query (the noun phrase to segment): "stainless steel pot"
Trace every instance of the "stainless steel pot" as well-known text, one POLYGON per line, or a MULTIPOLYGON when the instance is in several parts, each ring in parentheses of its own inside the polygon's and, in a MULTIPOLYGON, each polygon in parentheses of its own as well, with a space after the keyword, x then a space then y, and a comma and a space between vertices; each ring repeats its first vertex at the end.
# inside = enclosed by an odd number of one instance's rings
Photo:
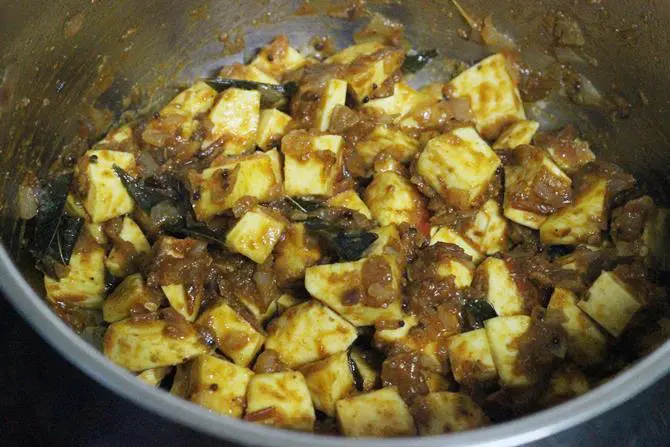
MULTIPOLYGON (((226 31, 232 40, 245 35, 247 48, 256 48, 278 33, 286 33, 299 47, 315 35, 335 35, 337 44, 345 46, 356 23, 324 16, 291 16, 301 2, 283 0, 198 2, 118 0, 114 2, 19 0, 4 2, 0 19, 0 177, 3 246, 0 250, 0 283, 6 296, 47 341, 94 379, 136 403, 167 418, 221 438, 254 445, 341 446, 344 440, 271 429, 215 415, 166 393, 146 387, 123 370, 106 360, 94 347, 69 330, 43 303, 39 279, 22 247, 22 224, 14 217, 17 186, 27 169, 43 174, 56 154, 78 133, 78 117, 86 114, 91 103, 118 113, 136 104, 128 100, 133 84, 145 88, 157 104, 174 84, 207 74, 228 61, 243 59, 248 53, 227 56, 219 36, 226 31)), ((597 67, 587 63, 579 69, 605 93, 631 104, 628 118, 612 117, 595 110, 585 110, 560 101, 547 107, 541 117, 550 125, 571 120, 592 143, 600 157, 618 163, 639 178, 657 199, 666 203, 670 190, 670 120, 664 119, 670 100, 670 69, 666 55, 670 52, 670 3, 661 0, 604 2, 599 0, 507 1, 461 1, 462 5, 478 14, 491 13, 500 29, 511 32, 527 50, 535 64, 543 64, 542 49, 548 40, 542 21, 549 8, 561 10, 578 18, 588 40, 584 51, 598 61, 597 67)), ((346 441, 346 445, 513 445, 542 438, 585 421, 631 398, 670 371, 670 342, 617 377, 584 396, 554 408, 515 421, 467 433, 423 439, 346 441)), ((449 1, 373 2, 371 7, 405 23, 410 41, 418 48, 437 48, 450 55, 475 60, 485 54, 483 48, 459 38, 456 31, 466 27, 449 1)))

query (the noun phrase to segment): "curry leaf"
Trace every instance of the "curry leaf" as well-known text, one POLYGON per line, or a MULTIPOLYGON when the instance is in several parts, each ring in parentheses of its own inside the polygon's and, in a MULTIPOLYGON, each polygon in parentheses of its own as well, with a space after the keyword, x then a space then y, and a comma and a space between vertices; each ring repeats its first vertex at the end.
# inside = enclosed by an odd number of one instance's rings
POLYGON ((438 52, 434 48, 429 50, 421 51, 407 55, 404 62, 402 66, 402 71, 407 74, 415 73, 419 71, 425 67, 431 60, 438 56, 438 52))
POLYGON ((336 234, 333 240, 333 245, 336 252, 341 259, 347 261, 351 261, 359 259, 367 248, 378 238, 377 234, 370 232, 341 232, 336 234))
POLYGON ((472 330, 482 328, 484 325, 484 321, 497 316, 496 312, 490 304, 485 300, 468 300, 462 305, 461 314, 464 325, 467 330, 472 330))
POLYGON ((168 189, 157 188, 148 186, 143 180, 134 178, 116 164, 113 168, 115 172, 120 179, 123 185, 130 195, 140 208, 146 212, 150 212, 152 207, 166 200, 178 200, 175 192, 168 189))

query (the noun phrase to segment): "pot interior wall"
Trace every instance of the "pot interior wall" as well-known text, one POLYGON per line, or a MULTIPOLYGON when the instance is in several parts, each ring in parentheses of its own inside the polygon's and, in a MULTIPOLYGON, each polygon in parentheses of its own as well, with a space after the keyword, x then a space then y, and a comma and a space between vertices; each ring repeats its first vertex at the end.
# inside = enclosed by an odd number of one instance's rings
MULTIPOLYGON (((138 109, 141 102, 158 105, 176 91, 174 87, 211 73, 226 62, 247 60, 255 49, 282 32, 300 49, 315 35, 332 35, 339 47, 351 42, 351 32, 361 24, 325 15, 292 15, 302 2, 285 0, 205 2, 149 1, 81 2, 73 0, 37 1, 4 4, 0 25, 0 168, 0 191, 2 199, 2 239, 31 282, 38 284, 29 258, 22 249, 23 227, 14 217, 16 190, 25 173, 31 170, 43 176, 58 153, 82 135, 81 117, 91 117, 91 108, 111 110, 116 118, 126 109, 138 109), (243 36, 247 50, 228 56, 220 37, 225 32, 231 41, 243 36)), ((587 41, 584 51, 597 61, 597 67, 587 63, 577 67, 607 96, 616 94, 631 104, 629 116, 624 119, 577 107, 562 99, 545 106, 540 117, 547 128, 573 122, 602 158, 619 164, 635 175, 656 198, 665 203, 670 192, 670 120, 663 119, 670 100, 670 69, 667 58, 670 42, 665 26, 670 19, 670 3, 661 0, 612 2, 559 0, 549 1, 461 1, 461 5, 478 15, 492 14, 497 27, 516 37, 532 64, 542 66, 548 59, 543 53, 551 39, 544 25, 545 13, 555 8, 577 16, 584 29, 587 41)), ((468 28, 450 1, 371 2, 370 7, 404 23, 409 40, 415 48, 437 48, 443 54, 473 62, 489 53, 483 46, 459 38, 459 30, 468 28)), ((423 73, 415 82, 440 73, 439 69, 423 73)), ((324 10, 319 2, 311 2, 318 9, 324 10)), ((90 140, 100 135, 88 134, 90 140)))

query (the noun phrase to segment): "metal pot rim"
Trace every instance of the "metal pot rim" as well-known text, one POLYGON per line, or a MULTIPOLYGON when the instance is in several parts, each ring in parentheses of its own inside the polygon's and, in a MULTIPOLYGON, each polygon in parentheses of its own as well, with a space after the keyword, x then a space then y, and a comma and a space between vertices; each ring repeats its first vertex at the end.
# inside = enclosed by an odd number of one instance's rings
MULTIPOLYGON (((120 367, 114 364, 74 332, 51 311, 41 297, 30 287, 12 261, 4 247, 0 244, 0 286, 6 297, 39 334, 69 361, 102 385, 138 405, 168 419, 221 439, 227 439, 244 444, 277 446, 284 445, 317 447, 340 446, 344 444, 342 437, 321 436, 275 429, 211 413, 205 409, 161 390, 147 386, 120 367)), ((433 437, 392 439, 346 440, 346 446, 438 446, 448 442, 450 446, 486 446, 517 445, 541 439, 575 426, 599 415, 631 398, 657 381, 670 370, 670 340, 658 349, 606 383, 580 397, 543 411, 512 421, 468 432, 433 437)))

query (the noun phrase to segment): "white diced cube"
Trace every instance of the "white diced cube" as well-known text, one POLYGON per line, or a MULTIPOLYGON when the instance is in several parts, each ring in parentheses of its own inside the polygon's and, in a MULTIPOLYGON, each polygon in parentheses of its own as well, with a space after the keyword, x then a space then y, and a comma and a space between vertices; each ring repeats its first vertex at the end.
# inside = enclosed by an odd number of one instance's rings
POLYGON ((88 308, 98 308, 102 305, 105 292, 105 268, 104 264, 105 254, 104 248, 97 244, 88 234, 84 233, 80 237, 76 244, 70 259, 69 269, 66 275, 59 279, 44 275, 44 283, 47 299, 53 302, 63 302, 74 306, 88 308))
POLYGON ((389 320, 392 321, 397 321, 399 325, 397 328, 375 328, 374 339, 375 343, 384 346, 390 346, 397 342, 401 341, 407 337, 411 329, 419 324, 419 321, 417 317, 413 315, 408 315, 402 314, 400 319, 396 320, 389 320))
POLYGON ((355 327, 331 310, 313 299, 309 301, 289 308, 280 316, 274 320, 268 329, 268 336, 266 340, 265 348, 275 350, 279 355, 282 361, 290 367, 294 367, 325 358, 330 355, 347 349, 358 336, 355 327))
POLYGON ((452 96, 465 98, 469 100, 471 108, 477 128, 484 138, 492 140, 499 136, 503 128, 512 123, 525 119, 525 114, 519 91, 508 67, 508 62, 505 56, 499 53, 485 59, 461 73, 449 82, 448 87, 452 96))
POLYGON ((198 220, 206 220, 232 209, 239 200, 246 197, 252 197, 261 202, 270 201, 281 194, 282 178, 278 150, 271 150, 264 153, 260 152, 246 156, 230 157, 215 160, 211 167, 200 173, 193 173, 188 176, 193 192, 193 206, 198 220))
POLYGON ((518 146, 530 144, 539 127, 539 122, 528 120, 521 120, 510 125, 505 129, 495 142, 492 147, 494 150, 513 149, 518 146))
POLYGON ((495 200, 491 199, 484 203, 481 209, 477 212, 472 221, 465 229, 464 236, 468 238, 477 250, 487 255, 491 255, 503 251, 507 248, 507 228, 508 224, 502 213, 501 205, 495 200))
POLYGON ((347 82, 339 79, 329 79, 326 84, 319 100, 316 112, 315 127, 322 132, 326 132, 329 128, 332 115, 335 108, 339 105, 344 105, 345 103, 347 90, 347 82))
POLYGON ((370 210, 357 193, 353 190, 346 190, 332 197, 327 202, 328 207, 335 207, 346 208, 357 212, 372 220, 372 216, 370 210))
POLYGON ((315 414, 308 387, 303 376, 300 372, 291 371, 285 372, 258 374, 254 375, 249 384, 247 392, 247 405, 245 419, 255 422, 279 427, 303 431, 312 431, 315 420, 315 414))
POLYGON ((160 113, 162 116, 177 115, 183 116, 188 118, 192 118, 205 113, 211 108, 218 93, 205 82, 198 82, 181 92, 169 102, 166 106, 161 109, 160 113))
POLYGON ((219 72, 219 77, 224 78, 250 81, 260 83, 279 85, 279 81, 274 77, 266 73, 253 65, 247 65, 237 63, 223 67, 219 72))
POLYGON ((132 257, 137 255, 150 252, 151 247, 146 237, 138 225, 130 218, 126 216, 122 222, 118 237, 132 246, 134 252, 129 252, 127 246, 113 247, 105 261, 105 266, 114 276, 123 277, 133 272, 132 257))
POLYGON ((589 382, 586 376, 575 366, 568 363, 560 366, 557 370, 553 372, 549 380, 548 388, 540 398, 540 404, 544 406, 550 406, 558 404, 586 393, 590 388, 589 382))
POLYGON ((614 336, 619 337, 636 312, 642 307, 642 303, 629 288, 629 286, 622 281, 612 272, 602 272, 587 292, 586 297, 576 304, 601 326, 614 336))
POLYGON ((491 305, 499 316, 510 316, 530 313, 524 299, 506 262, 501 259, 489 257, 478 267, 477 273, 478 281, 484 281, 484 288, 486 291, 486 299, 491 305))
POLYGON ((363 109, 371 109, 389 116, 394 116, 398 122, 417 105, 421 102, 422 95, 404 82, 399 82, 394 85, 394 90, 392 95, 387 97, 371 100, 363 105, 363 109))
POLYGON ((540 238, 542 243, 550 245, 577 245, 581 243, 596 244, 600 242, 602 235, 602 231, 606 229, 607 223, 606 209, 607 201, 607 179, 598 179, 577 195, 573 204, 559 210, 544 221, 540 228, 540 238))
POLYGON ((106 356, 115 363, 131 371, 142 371, 147 369, 180 364, 192 358, 210 352, 208 348, 191 325, 184 321, 174 322, 144 317, 139 319, 131 318, 113 323, 108 328, 104 336, 103 345, 103 351, 106 356), (175 325, 179 332, 179 337, 172 336, 166 328, 175 325))
POLYGON ((606 357, 607 339, 598 327, 577 305, 578 299, 574 293, 566 289, 556 288, 551 297, 547 309, 549 315, 556 314, 567 335, 567 354, 574 362, 580 365, 592 365, 600 363, 606 357))
POLYGON ((105 150, 89 150, 84 155, 78 166, 77 171, 86 177, 86 196, 84 202, 84 207, 94 223, 100 223, 131 212, 134 207, 134 202, 123 185, 113 168, 114 164, 130 174, 134 173, 136 167, 134 154, 129 153, 105 150))
POLYGON ((286 223, 284 219, 278 216, 274 216, 262 208, 257 207, 245 213, 242 217, 233 227, 226 236, 226 245, 228 249, 236 253, 239 253, 259 264, 264 263, 282 236, 286 227, 286 223))
POLYGON ((434 392, 427 395, 418 397, 412 407, 417 423, 418 433, 423 436, 436 435, 473 429, 487 425, 489 421, 482 409, 468 396, 462 393, 446 392, 434 392))
POLYGON ((331 417, 335 416, 335 406, 336 402, 345 397, 354 390, 354 380, 349 363, 349 357, 347 352, 340 352, 322 360, 307 364, 300 368, 301 373, 304 375, 307 385, 310 391, 314 407, 331 417))
POLYGON ((531 317, 524 315, 518 315, 516 316, 503 316, 490 319, 485 321, 485 328, 491 350, 492 357, 500 378, 500 385, 507 387, 525 387, 533 384, 534 380, 516 367, 519 351, 517 339, 522 335, 528 331, 531 325, 531 317))
POLYGON ((456 258, 451 258, 449 259, 441 260, 436 267, 436 272, 439 276, 444 278, 449 276, 453 277, 454 284, 457 288, 462 289, 469 287, 472 282, 475 268, 472 262, 456 258))
POLYGON ((451 336, 447 342, 448 352, 451 369, 455 379, 459 383, 469 385, 473 385, 479 383, 487 383, 494 380, 498 377, 497 370, 494 364, 488 339, 485 329, 479 329, 451 336))
POLYGON ((277 315, 281 315, 289 308, 305 302, 305 301, 288 294, 283 294, 276 300, 277 308, 277 315))
POLYGON ((425 200, 413 184, 406 178, 397 172, 385 171, 375 174, 373 180, 366 189, 364 195, 364 200, 370 210, 372 215, 382 226, 394 224, 406 223, 418 228, 423 228, 427 227, 428 213, 425 204, 425 200))
POLYGON ((229 88, 221 93, 216 103, 209 113, 209 120, 213 124, 202 145, 203 150, 213 144, 220 145, 224 154, 235 155, 254 150, 260 117, 260 93, 255 90, 245 90, 234 88, 229 88))
POLYGON ((251 65, 276 78, 280 78, 286 73, 301 67, 307 63, 307 59, 291 46, 286 36, 280 35, 269 44, 263 48, 251 63, 251 65))
POLYGON ((238 366, 226 360, 213 355, 203 355, 194 359, 190 368, 188 396, 189 400, 210 410, 235 418, 241 418, 245 410, 247 388, 254 374, 249 369, 238 366))
POLYGON ((356 152, 368 168, 372 167, 375 159, 379 154, 384 153, 390 155, 396 160, 403 163, 409 161, 419 150, 419 143, 416 139, 389 125, 379 125, 369 134, 362 140, 357 143, 355 147, 356 152))
POLYGON ((263 109, 260 114, 260 118, 256 140, 256 144, 262 151, 267 151, 275 147, 279 147, 283 136, 286 132, 289 125, 292 120, 290 116, 276 109, 263 109))
POLYGON ((551 213, 557 210, 556 203, 548 203, 537 191, 544 191, 545 195, 549 189, 552 193, 552 202, 560 200, 562 207, 571 200, 571 179, 556 166, 545 152, 530 146, 520 146, 514 150, 513 155, 516 159, 504 167, 505 177, 505 189, 503 209, 505 217, 519 224, 534 229, 538 229, 551 213))
POLYGON ((393 257, 385 256, 381 257, 366 258, 358 261, 315 266, 307 268, 305 276, 305 287, 310 294, 330 307, 356 326, 372 325, 379 320, 402 320, 401 303, 401 274, 393 257), (366 304, 367 293, 363 276, 366 262, 374 262, 387 268, 391 278, 391 282, 388 286, 389 291, 396 297, 384 307, 375 306, 366 304))
POLYGON ((253 325, 240 315, 231 307, 223 301, 204 311, 197 321, 199 327, 207 328, 211 334, 215 337, 219 350, 236 364, 245 367, 251 364, 263 345, 265 338, 253 325))
POLYGON ((467 209, 472 207, 486 190, 500 164, 500 160, 487 144, 472 127, 457 128, 449 133, 431 139, 426 145, 417 162, 417 172, 428 184, 451 204, 462 209, 467 209))
POLYGON ((440 242, 457 245, 463 249, 466 254, 470 256, 475 264, 479 263, 484 257, 482 253, 472 245, 474 244, 467 240, 454 230, 445 226, 441 227, 432 227, 430 232, 431 234, 430 244, 433 245, 440 242))
POLYGON ((281 149, 285 157, 284 170, 284 187, 286 195, 293 197, 311 195, 332 196, 335 184, 341 174, 343 163, 343 138, 338 135, 329 135, 313 136, 301 131, 288 133, 282 140, 281 149))
POLYGON ((304 224, 300 223, 291 223, 286 230, 285 236, 277 245, 275 249, 275 273, 278 283, 283 286, 292 284, 304 278, 306 269, 316 264, 321 257, 321 251, 317 241, 307 234, 304 224))
POLYGON ((162 296, 151 289, 146 285, 140 273, 138 273, 126 277, 114 290, 104 302, 102 307, 103 317, 106 322, 111 323, 128 318, 132 312, 139 312, 143 313, 156 311, 163 300, 162 296))
POLYGON ((173 368, 169 366, 163 367, 149 369, 139 373, 136 377, 141 380, 148 385, 156 387, 160 384, 167 375, 169 375, 173 368))
POLYGON ((336 403, 337 411, 337 417, 342 433, 349 437, 389 437, 412 436, 416 434, 416 426, 407 406, 398 393, 396 387, 388 387, 383 389, 340 400, 336 403))
POLYGON ((562 170, 571 175, 587 164, 596 160, 596 156, 591 150, 588 142, 576 137, 575 129, 570 125, 557 131, 539 135, 535 144, 548 152, 552 159, 562 170))
POLYGON ((384 254, 394 255, 399 254, 399 245, 401 242, 401 238, 398 229, 395 225, 388 225, 372 230, 378 237, 366 250, 363 256, 368 257, 376 255, 386 255, 384 254))

